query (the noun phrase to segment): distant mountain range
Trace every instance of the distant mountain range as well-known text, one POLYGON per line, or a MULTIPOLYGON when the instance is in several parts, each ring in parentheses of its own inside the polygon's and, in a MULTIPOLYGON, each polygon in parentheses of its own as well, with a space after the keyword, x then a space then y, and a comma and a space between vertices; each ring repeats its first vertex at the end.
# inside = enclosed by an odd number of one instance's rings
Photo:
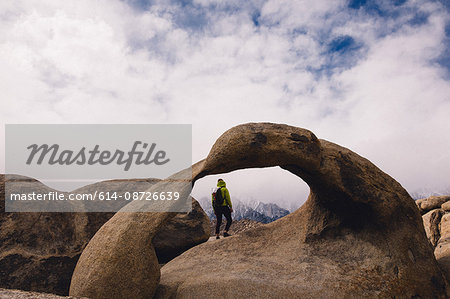
POLYGON ((444 189, 438 191, 434 191, 430 189, 422 188, 423 189, 419 189, 414 192, 410 193, 410 196, 415 200, 416 200, 433 196, 450 195, 450 188, 444 189))
MULTIPOLYGON (((268 223, 278 219, 289 214, 289 211, 280 207, 276 204, 272 203, 263 203, 259 201, 251 201, 247 203, 241 201, 236 199, 232 199, 233 207, 233 220, 249 219, 264 223, 268 223)), ((212 220, 216 218, 212 207, 210 198, 202 197, 198 201, 208 216, 212 220)))

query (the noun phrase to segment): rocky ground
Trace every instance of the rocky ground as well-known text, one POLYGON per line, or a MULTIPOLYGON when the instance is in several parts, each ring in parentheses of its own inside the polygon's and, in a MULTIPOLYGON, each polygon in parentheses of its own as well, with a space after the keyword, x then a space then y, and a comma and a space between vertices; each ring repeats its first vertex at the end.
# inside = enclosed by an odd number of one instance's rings
MULTIPOLYGON (((233 221, 229 232, 231 235, 241 233, 250 229, 262 226, 264 224, 260 222, 254 220, 246 219, 240 219, 242 220, 233 221)), ((215 234, 216 220, 211 220, 210 223, 211 223, 210 228, 211 236, 215 236, 215 234)), ((223 220, 221 227, 220 233, 222 236, 225 227, 226 221, 227 220, 223 220)))
POLYGON ((4 289, 0 288, 0 298, 3 299, 78 299, 87 298, 85 297, 61 296, 45 293, 32 292, 19 290, 9 289, 4 289))

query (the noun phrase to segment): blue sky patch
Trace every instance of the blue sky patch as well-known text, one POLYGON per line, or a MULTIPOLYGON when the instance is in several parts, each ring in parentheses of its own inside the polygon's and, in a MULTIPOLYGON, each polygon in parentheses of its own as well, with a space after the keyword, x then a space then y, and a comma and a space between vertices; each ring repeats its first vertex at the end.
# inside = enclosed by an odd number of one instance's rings
POLYGON ((259 11, 255 11, 252 15, 251 17, 252 19, 253 24, 257 27, 261 24, 260 23, 259 19, 261 15, 259 11))
POLYGON ((151 4, 149 0, 121 0, 126 3, 132 7, 139 10, 147 10, 148 8, 151 4))
POLYGON ((448 22, 445 27, 445 34, 447 38, 450 38, 450 22, 448 22))
POLYGON ((366 4, 367 1, 365 0, 350 0, 348 4, 348 7, 354 9, 358 9, 362 7, 366 4))
POLYGON ((174 13, 174 21, 176 25, 185 29, 187 28, 193 30, 202 30, 204 26, 208 24, 208 16, 206 10, 191 5, 187 5, 182 7, 182 9, 178 10, 176 15, 174 13))
POLYGON ((328 46, 328 52, 331 53, 338 52, 343 53, 349 51, 357 50, 360 46, 357 45, 354 39, 350 36, 339 36, 331 41, 328 46))
POLYGON ((450 22, 448 22, 445 27, 445 37, 443 41, 445 47, 443 52, 437 60, 436 62, 442 67, 446 69, 446 79, 450 81, 450 22))
POLYGON ((429 15, 423 12, 417 12, 413 17, 408 23, 413 26, 420 26, 425 24, 429 21, 428 20, 429 15))
POLYGON ((316 79, 324 76, 329 77, 344 70, 352 67, 357 64, 360 59, 364 56, 363 52, 359 52, 363 49, 363 44, 356 41, 353 37, 346 35, 336 37, 327 44, 324 44, 326 51, 322 54, 326 61, 321 66, 310 66, 306 68, 307 71, 312 73, 316 79))
POLYGON ((448 0, 438 0, 443 6, 447 8, 448 11, 450 11, 450 1, 448 0))
POLYGON ((377 2, 378 1, 368 0, 370 1, 364 0, 350 0, 348 3, 348 7, 355 10, 364 9, 364 11, 370 15, 386 16, 390 13, 388 11, 384 10, 380 6, 377 2))
POLYGON ((450 80, 450 45, 447 45, 444 52, 442 54, 437 60, 437 63, 446 70, 446 79, 449 80, 450 80))
POLYGON ((394 6, 400 6, 407 2, 407 0, 392 0, 394 6))

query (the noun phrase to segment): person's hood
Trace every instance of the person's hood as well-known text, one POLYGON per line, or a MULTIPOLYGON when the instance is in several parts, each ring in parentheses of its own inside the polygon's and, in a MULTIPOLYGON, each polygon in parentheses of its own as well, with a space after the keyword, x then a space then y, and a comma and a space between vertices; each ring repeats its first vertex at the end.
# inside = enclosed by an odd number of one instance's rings
POLYGON ((217 184, 218 189, 219 188, 224 187, 226 187, 226 185, 225 181, 219 181, 217 184))

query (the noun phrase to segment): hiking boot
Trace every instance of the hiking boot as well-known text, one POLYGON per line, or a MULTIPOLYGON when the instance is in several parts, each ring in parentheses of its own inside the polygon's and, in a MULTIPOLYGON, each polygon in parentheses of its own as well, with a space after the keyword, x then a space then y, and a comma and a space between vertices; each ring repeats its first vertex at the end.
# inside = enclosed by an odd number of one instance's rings
POLYGON ((228 233, 226 232, 225 232, 224 232, 223 236, 226 237, 232 236, 228 233))
POLYGON ((216 236, 216 239, 220 239, 220 237, 218 236, 216 236))

